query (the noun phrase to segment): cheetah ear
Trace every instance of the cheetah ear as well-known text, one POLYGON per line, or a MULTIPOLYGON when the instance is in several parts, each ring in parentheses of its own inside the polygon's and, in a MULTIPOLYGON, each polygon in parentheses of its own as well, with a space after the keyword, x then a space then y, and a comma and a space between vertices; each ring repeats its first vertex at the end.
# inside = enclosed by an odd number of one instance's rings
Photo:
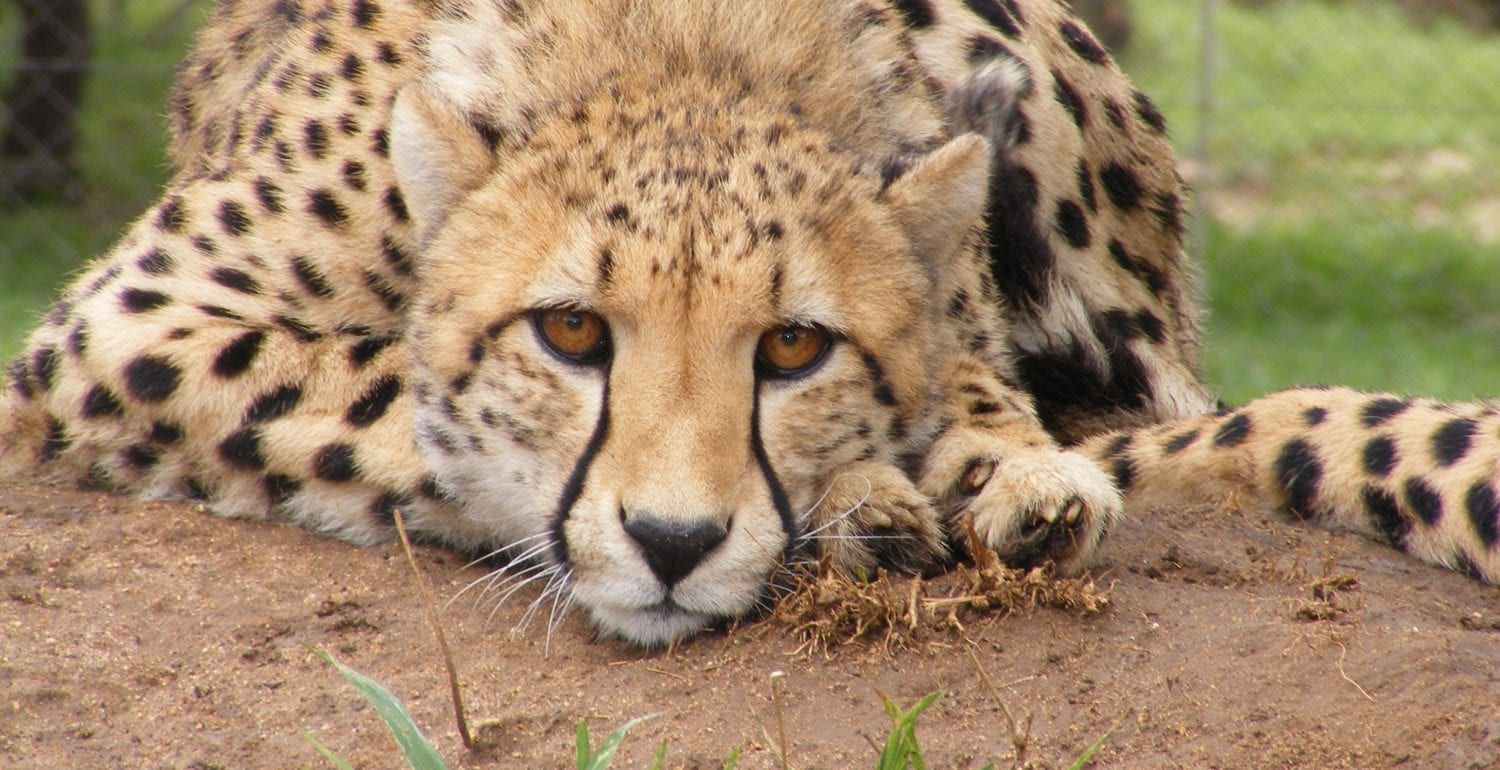
POLYGON ((391 160, 399 186, 416 225, 418 240, 425 242, 441 226, 459 200, 479 186, 493 169, 496 163, 495 146, 498 142, 498 131, 484 126, 477 126, 446 100, 432 93, 420 82, 402 88, 393 103, 390 127, 391 160))
POLYGON ((916 254, 933 266, 945 264, 981 223, 984 214, 990 166, 989 142, 975 134, 965 134, 954 139, 922 158, 888 185, 881 197, 890 208, 899 226, 905 231, 916 254))

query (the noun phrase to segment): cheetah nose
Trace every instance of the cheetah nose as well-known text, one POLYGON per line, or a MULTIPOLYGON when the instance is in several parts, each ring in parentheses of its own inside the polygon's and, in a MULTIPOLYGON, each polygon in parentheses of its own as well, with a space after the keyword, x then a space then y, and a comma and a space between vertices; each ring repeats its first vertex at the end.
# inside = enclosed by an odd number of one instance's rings
POLYGON ((666 519, 644 512, 627 515, 622 511, 623 528, 637 544, 646 562, 656 576, 669 588, 685 577, 712 551, 728 537, 727 525, 715 520, 688 522, 666 519))

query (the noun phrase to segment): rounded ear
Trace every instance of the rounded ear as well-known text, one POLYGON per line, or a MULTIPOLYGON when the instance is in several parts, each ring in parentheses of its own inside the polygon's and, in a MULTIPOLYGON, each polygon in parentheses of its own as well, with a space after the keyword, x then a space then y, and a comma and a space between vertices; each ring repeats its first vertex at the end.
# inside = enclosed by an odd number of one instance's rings
POLYGON ((444 98, 433 93, 421 82, 406 85, 400 90, 393 104, 390 127, 390 153, 396 179, 416 225, 418 240, 425 242, 442 225, 457 202, 480 185, 495 167, 499 131, 467 117, 444 98))
POLYGON ((955 138, 918 160, 887 186, 881 196, 906 234, 916 254, 929 265, 945 265, 976 228, 983 223, 991 162, 988 141, 971 132, 955 138))

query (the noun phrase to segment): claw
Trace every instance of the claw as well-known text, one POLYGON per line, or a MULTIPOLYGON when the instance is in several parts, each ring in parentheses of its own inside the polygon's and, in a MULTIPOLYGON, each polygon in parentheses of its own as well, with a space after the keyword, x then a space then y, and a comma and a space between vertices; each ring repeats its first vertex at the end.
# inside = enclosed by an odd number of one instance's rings
POLYGON ((976 459, 970 462, 959 482, 959 491, 965 495, 977 494, 992 477, 995 469, 995 462, 991 460, 976 459))
POLYGON ((1081 518, 1084 509, 1083 502, 1077 498, 1073 498, 1068 502, 1063 511, 1061 518, 1065 525, 1072 526, 1078 523, 1081 518))

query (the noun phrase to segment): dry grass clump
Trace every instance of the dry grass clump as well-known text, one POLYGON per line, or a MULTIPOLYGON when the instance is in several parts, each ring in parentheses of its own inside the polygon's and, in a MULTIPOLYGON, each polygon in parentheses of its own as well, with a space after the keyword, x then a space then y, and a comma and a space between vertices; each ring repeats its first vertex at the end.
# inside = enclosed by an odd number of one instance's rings
POLYGON ((1110 588, 1100 588, 1089 575, 1063 579, 1051 575, 1050 568, 1014 569, 1004 566, 967 526, 973 564, 962 564, 936 579, 898 575, 879 570, 871 580, 852 577, 824 564, 815 572, 796 574, 792 590, 782 598, 769 617, 769 623, 788 626, 802 639, 797 653, 828 652, 837 647, 857 641, 874 641, 886 649, 907 647, 936 633, 963 632, 966 623, 985 616, 1001 616, 1043 608, 1063 609, 1088 614, 1102 611, 1110 605, 1110 588))

